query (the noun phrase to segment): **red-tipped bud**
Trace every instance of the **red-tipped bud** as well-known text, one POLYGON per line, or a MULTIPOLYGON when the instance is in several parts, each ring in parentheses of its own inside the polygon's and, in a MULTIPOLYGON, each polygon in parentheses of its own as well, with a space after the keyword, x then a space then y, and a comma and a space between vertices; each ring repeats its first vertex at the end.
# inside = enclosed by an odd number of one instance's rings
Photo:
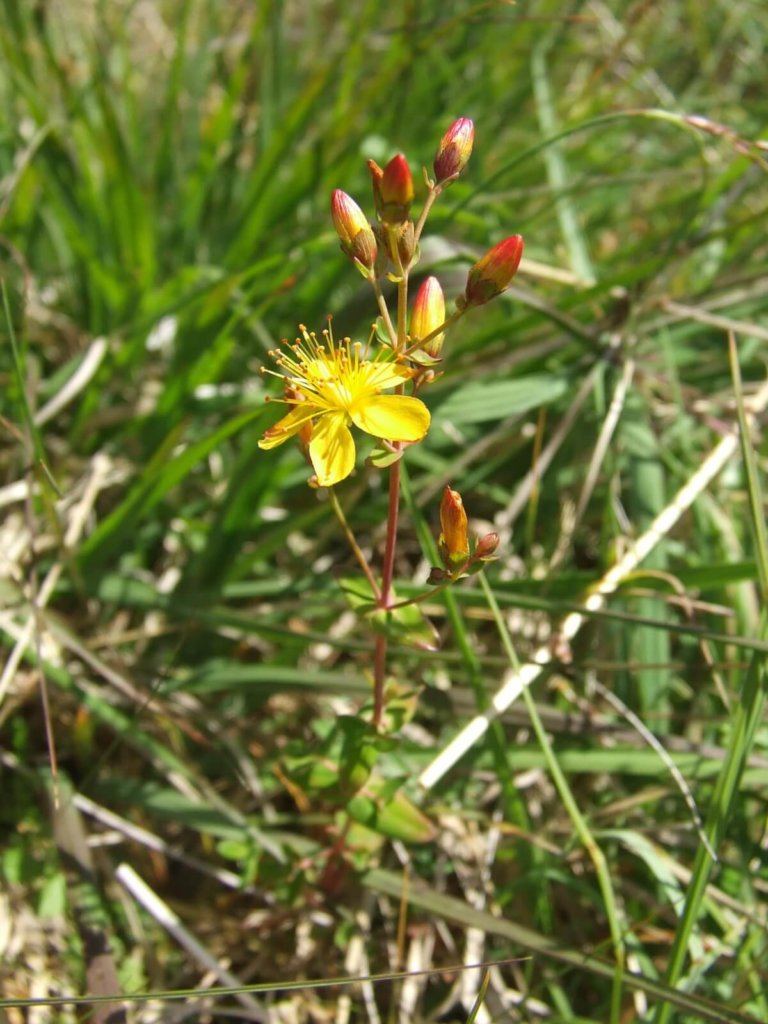
POLYGON ((467 518, 460 493, 446 486, 443 493, 440 506, 440 517, 441 533, 438 540, 438 548, 444 564, 448 569, 455 570, 466 564, 469 558, 469 545, 467 529, 467 518))
POLYGON ((474 141, 474 125, 472 120, 468 118, 459 118, 451 126, 443 137, 437 151, 433 165, 437 183, 441 184, 452 180, 459 175, 467 163, 472 152, 474 141))
POLYGON ((499 545, 500 541, 499 535, 495 532, 491 532, 478 539, 472 559, 485 560, 493 557, 499 545))
POLYGON ((350 258, 369 271, 373 269, 377 255, 377 248, 374 233, 362 210, 352 198, 341 190, 335 189, 331 197, 331 213, 334 226, 340 240, 342 249, 350 258))
MULTIPOLYGON (((436 277, 430 276, 422 284, 415 298, 411 317, 410 334, 412 343, 427 337, 445 322, 445 302, 441 285, 436 277)), ((441 332, 430 339, 421 349, 431 357, 437 358, 441 350, 445 334, 441 332)))
POLYGON ((402 154, 398 154, 389 161, 383 171, 371 160, 368 165, 372 175, 374 196, 379 217, 385 224, 400 224, 408 219, 410 207, 414 197, 414 189, 412 177, 406 158, 402 154))
POLYGON ((367 164, 371 175, 372 183, 372 189, 375 206, 377 213, 380 211, 382 202, 381 195, 381 183, 384 173, 381 167, 372 159, 368 159, 367 164))
POLYGON ((465 306, 476 306, 484 304, 498 295, 507 288, 518 269, 523 251, 523 238, 519 235, 513 235, 499 243, 487 252, 469 271, 465 290, 464 301, 465 306))

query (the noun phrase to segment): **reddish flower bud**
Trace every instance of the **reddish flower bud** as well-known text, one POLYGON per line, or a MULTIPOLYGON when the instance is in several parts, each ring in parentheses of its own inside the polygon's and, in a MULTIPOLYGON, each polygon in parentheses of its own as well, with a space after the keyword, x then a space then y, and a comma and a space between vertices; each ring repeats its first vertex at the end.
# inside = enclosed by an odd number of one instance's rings
POLYGON ((372 183, 372 189, 376 211, 379 213, 382 204, 381 193, 381 183, 384 173, 381 167, 372 159, 368 159, 367 164, 371 175, 372 183))
POLYGON ((385 224, 400 224, 408 219, 410 207, 414 197, 414 188, 411 174, 405 156, 398 154, 389 161, 383 171, 371 160, 368 165, 372 175, 374 196, 379 217, 385 224))
POLYGON ((499 546, 500 540, 499 536, 496 532, 491 532, 478 539, 474 552, 473 559, 484 560, 491 558, 499 546))
POLYGON ((362 210, 352 198, 341 190, 335 189, 331 197, 331 213, 334 226, 340 240, 342 251, 368 271, 372 270, 376 262, 377 252, 376 240, 372 228, 362 210))
POLYGON ((437 183, 445 183, 457 177, 466 165, 472 152, 474 140, 474 124, 470 118, 460 118, 454 122, 443 137, 437 151, 433 165, 437 183))
POLYGON ((464 301, 465 306, 482 305, 501 293, 507 288, 518 269, 523 251, 523 238, 519 235, 513 235, 499 243, 487 252, 469 271, 465 290, 464 301))
POLYGON ((451 570, 455 570, 466 564, 469 558, 469 545, 467 529, 467 518, 460 493, 446 486, 443 493, 440 506, 440 516, 441 532, 438 541, 439 552, 445 566, 451 570))
MULTIPOLYGON (((428 336, 445 322, 445 302, 441 285, 436 277, 430 276, 422 284, 415 298, 411 317, 410 332, 411 340, 415 342, 428 336)), ((430 339, 421 349, 433 358, 437 358, 441 350, 445 334, 441 332, 430 339)))

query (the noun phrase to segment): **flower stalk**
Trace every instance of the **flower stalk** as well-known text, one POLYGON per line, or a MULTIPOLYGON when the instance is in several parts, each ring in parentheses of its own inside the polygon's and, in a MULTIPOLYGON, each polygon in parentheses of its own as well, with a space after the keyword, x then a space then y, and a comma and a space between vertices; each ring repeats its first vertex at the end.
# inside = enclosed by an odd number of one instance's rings
POLYGON ((334 488, 329 487, 329 499, 340 526, 363 573, 371 588, 374 598, 378 601, 381 593, 380 588, 372 569, 359 545, 355 536, 349 525, 334 488))
MULTIPOLYGON (((383 168, 369 159, 375 217, 373 224, 355 200, 340 188, 331 192, 330 215, 342 251, 372 287, 383 334, 374 327, 366 346, 347 337, 336 339, 330 327, 319 338, 301 325, 301 338, 270 353, 276 367, 262 371, 281 380, 283 397, 270 399, 288 405, 288 412, 265 432, 258 445, 268 451, 295 437, 314 472, 310 484, 328 489, 328 498, 342 532, 370 588, 377 617, 396 624, 392 611, 422 602, 492 558, 499 539, 493 533, 470 543, 461 494, 446 486, 440 510, 441 530, 439 547, 444 567, 433 567, 428 582, 432 588, 407 601, 397 601, 394 586, 401 488, 401 461, 408 447, 423 440, 430 426, 430 411, 418 395, 439 375, 434 369, 441 361, 446 332, 472 307, 485 304, 506 289, 519 266, 523 240, 515 234, 494 246, 470 269, 464 293, 456 298, 454 310, 446 316, 446 300, 437 277, 430 275, 424 280, 409 311, 409 277, 419 257, 419 242, 434 202, 464 172, 474 144, 474 125, 469 118, 458 118, 439 142, 433 162, 434 180, 424 171, 427 192, 418 218, 411 216, 416 191, 406 156, 398 152, 383 168), (336 487, 355 471, 357 451, 352 427, 380 441, 370 461, 375 468, 389 468, 386 528, 380 576, 375 574, 346 517, 336 487), (380 282, 383 276, 396 283, 396 311, 390 312, 380 282)), ((389 634, 384 630, 376 633, 373 663, 373 727, 384 729, 389 634)))
MULTIPOLYGON (((392 584, 393 580, 399 514, 400 492, 400 459, 390 467, 387 527, 382 567, 382 575, 380 593, 376 605, 379 610, 385 611, 390 608, 392 584)), ((386 634, 382 633, 376 636, 374 667, 373 715, 373 725, 377 728, 381 728, 384 712, 384 694, 386 678, 386 666, 388 642, 386 634)))
MULTIPOLYGON (((390 605, 395 559, 399 514, 401 468, 399 459, 391 465, 389 472, 389 492, 386 537, 382 568, 381 588, 377 604, 379 610, 386 611, 390 605)), ((386 666, 388 641, 384 633, 377 635, 374 664, 373 705, 373 726, 378 729, 382 727, 385 703, 386 666)), ((396 355, 405 351, 407 336, 408 267, 400 267, 402 273, 398 283, 397 333, 395 351, 396 355)))

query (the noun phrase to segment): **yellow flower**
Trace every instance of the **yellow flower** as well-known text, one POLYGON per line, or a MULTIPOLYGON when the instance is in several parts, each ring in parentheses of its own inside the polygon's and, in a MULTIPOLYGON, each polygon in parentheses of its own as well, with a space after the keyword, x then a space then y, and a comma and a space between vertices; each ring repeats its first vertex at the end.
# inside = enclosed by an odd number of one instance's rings
POLYGON ((299 339, 282 353, 271 352, 282 372, 263 370, 281 378, 289 390, 282 401, 295 407, 266 432, 258 444, 263 449, 273 448, 300 432, 305 425, 312 424, 308 452, 320 486, 332 486, 347 477, 353 470, 355 459, 355 445, 349 426, 353 424, 366 433, 393 443, 420 441, 430 426, 430 414, 422 400, 401 394, 383 395, 382 391, 402 385, 414 376, 415 371, 396 362, 383 349, 371 360, 361 345, 346 339, 336 342, 329 332, 323 332, 324 342, 319 342, 315 334, 300 326, 303 341, 299 339))

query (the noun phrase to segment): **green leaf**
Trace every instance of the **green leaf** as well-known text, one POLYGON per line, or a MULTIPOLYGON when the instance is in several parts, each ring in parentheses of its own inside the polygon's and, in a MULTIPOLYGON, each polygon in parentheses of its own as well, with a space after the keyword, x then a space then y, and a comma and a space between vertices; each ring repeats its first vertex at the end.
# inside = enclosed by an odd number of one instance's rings
MULTIPOLYGON (((440 649, 439 635, 418 604, 413 603, 388 609, 376 608, 375 598, 368 582, 363 577, 343 578, 340 584, 351 607, 358 612, 366 615, 374 630, 385 635, 394 642, 414 647, 426 651, 435 651, 440 649)), ((391 601, 397 606, 398 598, 393 586, 391 593, 391 601)))
POLYGON ((249 411, 231 420, 202 440, 191 444, 175 457, 171 455, 181 437, 181 428, 174 429, 147 466, 143 474, 123 502, 105 519, 82 545, 80 549, 81 556, 87 560, 98 552, 99 559, 117 553, 120 547, 135 530, 137 522, 153 508, 172 488, 180 483, 200 461, 204 459, 226 439, 232 436, 264 414, 264 409, 258 408, 249 411))
POLYGON ((368 779, 379 755, 378 734, 371 724, 356 716, 340 716, 337 720, 337 726, 342 735, 342 741, 339 765, 339 780, 343 797, 350 796, 361 788, 368 779))
POLYGON ((432 841, 435 836, 435 829, 431 822, 399 788, 391 794, 392 780, 385 780, 378 777, 372 777, 361 792, 348 801, 346 809, 353 820, 387 837, 413 843, 422 843, 432 841))
POLYGON ((491 380, 473 381, 455 389, 447 399, 435 410, 434 418, 436 422, 444 421, 458 425, 487 422, 497 422, 514 415, 518 415, 540 406, 550 404, 563 395, 569 385, 565 379, 541 374, 507 380, 497 381, 491 380))
POLYGON ((52 918, 64 916, 67 904, 67 897, 66 880, 63 873, 57 873, 47 878, 44 882, 40 892, 38 903, 38 913, 41 918, 52 918))
POLYGON ((377 445, 371 453, 368 459, 368 463, 375 468, 382 470, 388 468, 403 458, 405 450, 394 451, 391 449, 382 445, 377 445))
POLYGON ((339 781, 339 768, 338 764, 322 755, 307 755, 302 757, 286 757, 283 761, 283 768, 286 776, 308 793, 335 787, 339 781))
POLYGON ((376 631, 384 634, 394 642, 415 647, 425 651, 437 651, 440 647, 440 639, 437 630, 425 615, 419 604, 409 604, 398 608, 388 609, 378 609, 369 615, 369 620, 376 631))
POLYGON ((218 854, 225 859, 237 862, 243 861, 249 855, 251 848, 248 844, 242 841, 233 839, 226 839, 219 841, 216 845, 216 849, 218 854))
POLYGON ((354 610, 360 612, 369 612, 375 609, 375 596, 369 582, 361 575, 360 577, 345 577, 339 580, 339 584, 350 607, 354 610))

